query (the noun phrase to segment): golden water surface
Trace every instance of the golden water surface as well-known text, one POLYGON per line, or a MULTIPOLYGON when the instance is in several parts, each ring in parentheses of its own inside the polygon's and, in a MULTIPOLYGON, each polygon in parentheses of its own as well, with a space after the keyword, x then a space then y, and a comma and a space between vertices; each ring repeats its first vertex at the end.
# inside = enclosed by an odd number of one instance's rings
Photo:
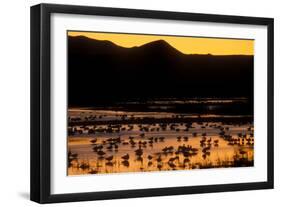
POLYGON ((146 124, 124 124, 116 126, 112 125, 102 125, 74 126, 69 129, 76 132, 68 136, 68 175, 94 174, 101 173, 110 173, 173 170, 182 170, 227 167, 244 167, 253 166, 254 154, 254 144, 253 127, 252 123, 233 124, 218 122, 205 122, 201 123, 193 122, 194 123, 146 124))

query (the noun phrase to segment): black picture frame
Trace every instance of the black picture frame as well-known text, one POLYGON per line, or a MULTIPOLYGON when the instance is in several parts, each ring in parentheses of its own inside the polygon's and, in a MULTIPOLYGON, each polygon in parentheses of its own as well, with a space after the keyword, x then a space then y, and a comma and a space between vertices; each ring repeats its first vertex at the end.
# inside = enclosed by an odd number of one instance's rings
POLYGON ((221 15, 186 13, 161 11, 143 10, 112 8, 81 6, 46 4, 40 4, 31 7, 31 109, 31 167, 30 184, 31 200, 40 203, 81 201, 111 199, 128 198, 152 196, 159 196, 187 194, 249 190, 262 189, 271 189, 274 185, 274 171, 273 122, 274 118, 273 109, 273 70, 274 20, 269 18, 221 15), (50 16, 54 13, 58 13, 124 17, 145 18, 158 19, 188 21, 201 22, 211 22, 241 24, 256 25, 262 25, 267 26, 267 38, 268 44, 267 53, 268 63, 267 67, 268 79, 268 84, 267 88, 268 96, 268 114, 267 121, 268 125, 267 146, 267 181, 263 182, 255 182, 232 184, 206 185, 202 186, 176 187, 147 189, 125 190, 117 191, 95 192, 78 193, 70 194, 51 194, 50 177, 51 164, 50 160, 51 142, 50 144, 51 117, 50 102, 51 98, 50 83, 51 78, 50 69, 50 30, 50 16))

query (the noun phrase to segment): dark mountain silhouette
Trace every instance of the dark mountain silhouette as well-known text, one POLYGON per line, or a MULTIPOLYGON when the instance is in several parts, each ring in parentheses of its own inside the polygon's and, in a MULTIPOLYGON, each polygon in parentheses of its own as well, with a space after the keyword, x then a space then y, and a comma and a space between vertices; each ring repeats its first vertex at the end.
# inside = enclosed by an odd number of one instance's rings
POLYGON ((73 37, 68 36, 68 94, 70 106, 92 106, 102 104, 113 104, 120 101, 133 100, 143 100, 159 98, 175 98, 208 97, 226 98, 233 97, 246 97, 253 100, 253 56, 241 55, 229 55, 225 56, 205 55, 186 55, 175 49, 164 40, 160 40, 148 43, 138 47, 126 48, 117 45, 109 41, 103 41, 92 39, 82 36, 73 37))

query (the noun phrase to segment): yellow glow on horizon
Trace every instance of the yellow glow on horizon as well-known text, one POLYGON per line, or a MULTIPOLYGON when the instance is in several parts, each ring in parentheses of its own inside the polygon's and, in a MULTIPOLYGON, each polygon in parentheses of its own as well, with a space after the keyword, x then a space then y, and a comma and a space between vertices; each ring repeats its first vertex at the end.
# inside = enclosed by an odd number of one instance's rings
POLYGON ((117 33, 88 32, 76 31, 69 31, 68 34, 70 36, 85 36, 89 38, 100 40, 108 40, 120 46, 128 48, 143 45, 150 42, 158 40, 164 40, 172 46, 178 50, 185 54, 201 54, 224 55, 254 55, 254 40, 235 39, 231 39, 199 37, 170 36, 158 35, 129 34, 117 33))

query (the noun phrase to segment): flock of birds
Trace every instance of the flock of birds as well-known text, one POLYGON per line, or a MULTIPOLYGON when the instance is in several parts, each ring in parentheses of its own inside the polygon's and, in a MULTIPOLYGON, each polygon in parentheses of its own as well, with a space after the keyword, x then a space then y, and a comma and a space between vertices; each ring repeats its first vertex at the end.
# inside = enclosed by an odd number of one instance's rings
MULTIPOLYGON (((229 146, 239 146, 239 154, 242 158, 247 157, 247 151, 244 150, 245 147, 252 147, 254 143, 253 131, 252 127, 247 128, 244 132, 240 132, 235 135, 231 135, 229 127, 218 123, 207 123, 197 123, 201 130, 192 130, 194 127, 192 123, 151 124, 127 125, 114 125, 110 124, 101 126, 78 126, 69 127, 68 132, 71 135, 77 135, 86 134, 86 136, 95 136, 90 141, 92 151, 95 155, 97 162, 102 163, 106 166, 113 167, 120 164, 125 167, 129 168, 132 161, 141 163, 139 170, 142 171, 147 169, 152 166, 161 171, 165 164, 165 169, 177 170, 175 169, 197 168, 191 162, 191 158, 199 154, 201 155, 204 161, 210 156, 212 148, 219 147, 220 140, 217 136, 215 138, 207 134, 207 128, 218 130, 218 134, 220 138, 226 141, 229 146), (182 132, 178 134, 185 134, 174 137, 178 144, 163 147, 158 151, 153 153, 149 153, 155 144, 165 142, 168 138, 159 134, 166 131, 182 132), (193 137, 197 137, 199 141, 200 147, 194 148, 188 141, 193 137), (131 148, 130 152, 123 152, 122 156, 118 152, 122 146, 127 146, 131 148), (107 138, 98 136, 106 134, 115 135, 115 137, 107 138), (160 133, 154 133, 160 131, 160 133)), ((73 152, 69 148, 68 157, 68 166, 73 168, 74 164, 78 168, 91 174, 95 174, 100 172, 99 166, 93 166, 90 162, 79 159, 79 155, 73 152)))
MULTIPOLYGON (((87 116, 85 112, 80 112, 82 113, 78 116, 73 116, 68 117, 68 121, 72 122, 91 121, 101 120, 108 117, 114 116, 115 119, 124 120, 132 120, 136 118, 138 118, 138 116, 125 114, 105 115, 107 114, 97 115, 91 115, 93 114, 88 115, 87 116)), ((171 117, 173 118, 172 115, 171 117)))

